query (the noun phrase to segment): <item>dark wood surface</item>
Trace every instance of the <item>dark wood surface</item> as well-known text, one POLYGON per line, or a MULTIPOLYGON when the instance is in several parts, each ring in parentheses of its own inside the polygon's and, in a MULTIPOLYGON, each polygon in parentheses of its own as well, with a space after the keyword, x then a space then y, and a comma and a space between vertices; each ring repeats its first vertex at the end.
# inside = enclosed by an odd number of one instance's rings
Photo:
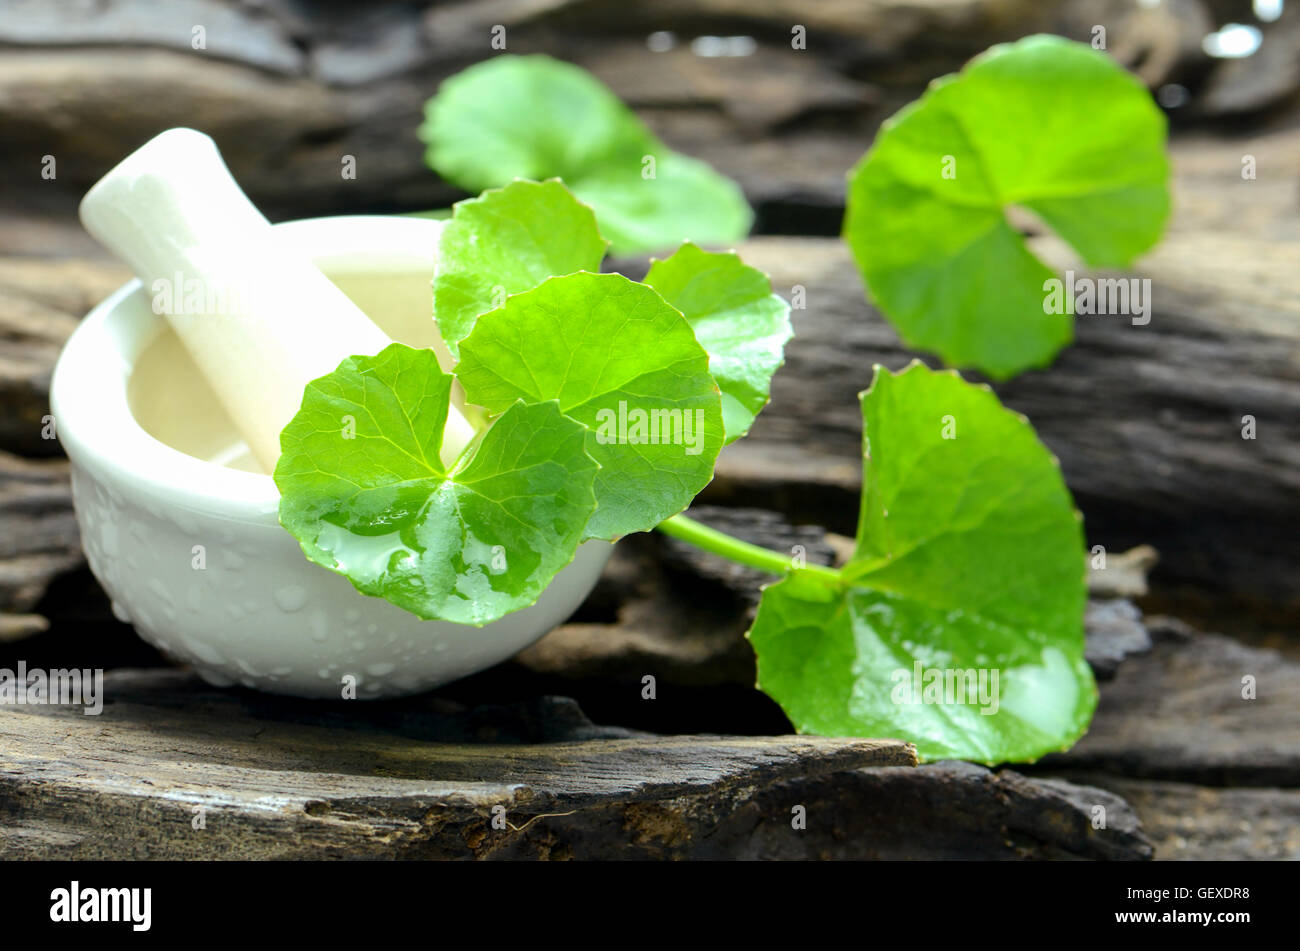
MULTIPOLYGON (((459 710, 430 701, 365 705, 363 710, 211 690, 179 670, 121 670, 111 676, 106 710, 96 717, 68 708, 9 708, 0 719, 0 739, 7 750, 0 766, 0 841, 11 857, 146 858, 426 858, 471 857, 587 858, 719 854, 746 847, 744 830, 764 818, 790 826, 775 805, 764 817, 753 802, 785 782, 863 766, 913 766, 914 752, 903 742, 789 737, 662 737, 591 725, 571 701, 543 697, 523 706, 459 710), (729 836, 713 826, 735 826, 729 836)), ((792 855, 827 844, 826 834, 801 839, 792 829, 784 851, 792 855)))

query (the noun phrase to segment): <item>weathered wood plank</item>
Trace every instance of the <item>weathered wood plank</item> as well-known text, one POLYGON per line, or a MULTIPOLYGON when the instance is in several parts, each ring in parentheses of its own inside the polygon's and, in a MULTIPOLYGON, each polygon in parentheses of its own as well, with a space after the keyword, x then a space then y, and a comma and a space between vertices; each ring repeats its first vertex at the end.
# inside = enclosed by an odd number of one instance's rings
POLYGON ((874 765, 904 766, 915 762, 911 748, 899 741, 774 737, 655 737, 591 725, 570 702, 545 698, 516 709, 441 710, 428 698, 399 704, 311 704, 206 688, 181 671, 113 671, 105 682, 109 702, 98 717, 61 707, 0 706, 0 838, 9 857, 485 857, 490 855, 604 857, 652 856, 689 843, 659 840, 659 829, 705 813, 719 820, 750 804, 756 792, 783 780, 874 765), (559 813, 568 821, 526 831, 531 819, 559 813), (510 825, 493 830, 494 806, 510 825))
POLYGON ((1300 665, 1273 650, 1251 647, 1220 635, 1195 633, 1183 625, 1158 620, 1147 622, 1156 643, 1151 651, 1126 659, 1102 690, 1100 703, 1088 734, 1068 752, 1044 757, 1040 768, 1221 786, 1300 786, 1300 665), (1245 678, 1251 678, 1254 698, 1248 697, 1245 678))
POLYGON ((0 450, 35 456, 57 455, 61 452, 48 427, 50 375, 63 344, 87 311, 130 277, 127 269, 121 265, 79 260, 38 260, 18 258, 0 258, 0 450))
POLYGON ((1300 790, 1269 788, 1215 788, 1181 783, 1123 778, 1110 775, 1065 773, 1069 780, 1102 788, 1122 797, 1140 819, 1142 831, 1154 847, 1156 857, 1162 860, 1231 861, 1249 860, 1300 861, 1300 790))
MULTIPOLYGON (((1153 850, 1132 809, 1119 796, 1100 788, 1052 779, 1029 778, 1013 770, 992 771, 967 763, 945 762, 909 769, 867 769, 791 783, 809 801, 809 816, 824 822, 828 816, 836 825, 838 848, 823 857, 920 860, 1011 859, 1050 859, 1143 860, 1153 857, 1153 850), (1105 810, 1105 828, 1093 827, 1098 808, 1105 810)), ((776 829, 765 826, 756 831, 757 846, 776 829)))
POLYGON ((84 563, 77 526, 72 511, 66 461, 54 460, 36 462, 0 452, 0 642, 43 630, 44 622, 31 613, 55 577, 84 563))
POLYGON ((108 677, 109 703, 99 717, 52 707, 0 707, 0 843, 7 858, 153 858, 919 858, 1148 858, 1151 850, 1124 801, 1101 790, 954 763, 912 770, 912 749, 901 742, 800 737, 662 737, 591 725, 572 702, 550 697, 506 707, 456 708, 428 699, 382 704, 309 704, 203 687, 181 671, 123 671, 108 677), (1111 818, 1105 830, 1092 829, 1091 810, 1103 804, 1111 818), (792 825, 795 807, 802 807, 806 829, 792 825))

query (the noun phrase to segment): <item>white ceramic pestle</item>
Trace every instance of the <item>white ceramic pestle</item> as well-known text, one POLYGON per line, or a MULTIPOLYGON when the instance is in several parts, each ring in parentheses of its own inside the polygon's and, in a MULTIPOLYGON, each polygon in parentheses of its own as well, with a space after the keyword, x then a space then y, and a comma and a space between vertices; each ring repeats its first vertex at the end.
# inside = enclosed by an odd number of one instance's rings
MULTIPOLYGON (((346 356, 376 354, 392 341, 304 255, 294 249, 247 198, 232 177, 211 138, 192 129, 175 128, 155 136, 111 170, 87 193, 80 206, 81 221, 92 235, 133 269, 153 304, 175 330, 265 471, 272 472, 280 453, 279 433, 299 409, 306 383, 333 371, 346 356)), ((475 434, 471 425, 453 404, 450 410, 442 451, 443 462, 451 462, 475 434)))

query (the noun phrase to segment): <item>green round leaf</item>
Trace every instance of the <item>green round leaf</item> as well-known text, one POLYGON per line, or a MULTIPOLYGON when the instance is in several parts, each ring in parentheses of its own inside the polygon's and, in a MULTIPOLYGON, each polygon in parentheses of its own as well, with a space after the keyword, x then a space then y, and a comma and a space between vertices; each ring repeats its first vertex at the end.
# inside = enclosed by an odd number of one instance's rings
POLYGON ((1082 523, 1055 460, 1022 417, 1003 408, 991 391, 916 364, 896 375, 880 369, 862 400, 864 428, 864 491, 855 551, 836 584, 802 571, 766 589, 749 636, 758 656, 760 687, 780 703, 799 730, 827 735, 894 736, 913 741, 924 759, 958 758, 986 762, 1030 760, 1072 744, 1086 728, 1096 703, 1096 689, 1084 658, 1083 615, 1086 600, 1082 523))
POLYGON ((280 522, 298 539, 309 560, 345 575, 364 594, 382 597, 423 618, 482 625, 533 603, 555 574, 572 560, 594 506, 593 481, 597 466, 585 451, 586 429, 562 415, 556 402, 512 402, 450 470, 438 458, 448 411, 452 377, 440 370, 434 352, 393 344, 376 356, 351 356, 336 371, 307 385, 301 409, 281 433, 282 453, 273 476, 281 493, 280 522))
POLYGON ((558 400, 562 412, 588 429, 587 451, 601 466, 595 478, 596 510, 587 529, 587 537, 613 539, 632 532, 645 531, 682 510, 709 481, 724 437, 719 390, 709 372, 709 358, 683 316, 651 288, 615 274, 579 273, 549 279, 531 291, 508 298, 503 307, 480 317, 470 335, 462 342, 457 374, 469 401, 497 414, 518 399, 529 401, 558 400))
POLYGON ((434 313, 441 333, 452 354, 457 356, 459 342, 469 333, 478 316, 501 305, 506 295, 527 291, 549 277, 581 270, 598 271, 608 245, 598 232, 593 211, 577 200, 559 181, 543 182, 516 181, 502 189, 487 191, 477 198, 458 203, 439 240, 434 285, 434 313))
POLYGON ((753 216, 738 187, 703 163, 668 150, 614 94, 583 69, 546 57, 502 55, 479 63, 446 80, 426 106, 426 117, 418 133, 427 146, 426 163, 445 178, 470 191, 504 185, 514 179, 562 178, 578 197, 592 206, 616 253, 628 254, 675 245, 684 239, 724 242, 737 240, 747 233, 753 216))
POLYGON ((614 94, 583 69, 540 55, 502 55, 481 62, 445 80, 425 108, 425 120, 418 133, 427 146, 426 159, 429 165, 450 181, 474 192, 506 184, 516 177, 539 181, 556 175, 575 176, 601 168, 615 156, 641 156, 654 141, 653 136, 614 94))
POLYGON ((1014 204, 1034 211, 1092 266, 1125 266, 1159 239, 1170 209, 1164 118, 1143 86, 1105 55, 1084 45, 1047 35, 991 48, 959 73, 936 81, 922 98, 886 121, 872 149, 851 173, 844 234, 874 300, 910 346, 938 352, 949 364, 976 367, 997 379, 1048 364, 1073 333, 1069 315, 1044 312, 1045 282, 1053 276, 1007 222, 1005 210, 1014 204))
POLYGON ((746 237, 752 223, 752 213, 739 186, 699 160, 673 152, 655 141, 647 151, 608 162, 599 169, 580 176, 565 176, 577 196, 596 210, 602 230, 617 253, 628 254, 669 247, 688 239, 704 243, 726 244, 746 237))
POLYGON ((710 371, 720 387, 727 444, 746 434, 759 411, 768 403, 771 379, 783 361, 783 348, 792 335, 789 305, 771 290, 770 279, 757 269, 745 265, 735 253, 709 253, 688 242, 667 260, 653 262, 644 282, 658 291, 665 300, 682 312, 694 330, 697 339, 710 355, 710 371))

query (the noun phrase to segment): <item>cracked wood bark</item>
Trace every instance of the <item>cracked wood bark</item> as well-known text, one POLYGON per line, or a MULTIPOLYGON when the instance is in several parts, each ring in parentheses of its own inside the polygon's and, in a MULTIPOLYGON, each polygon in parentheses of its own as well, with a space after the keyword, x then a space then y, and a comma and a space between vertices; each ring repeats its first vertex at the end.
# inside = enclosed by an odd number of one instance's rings
POLYGON ((61 347, 86 312, 129 278, 129 271, 123 266, 92 261, 64 260, 58 261, 0 258, 0 450, 36 456, 59 454, 58 442, 46 438, 50 375, 61 347))
MULTIPOLYGON (((205 688, 180 671, 117 671, 108 677, 104 713, 90 717, 71 707, 0 707, 0 841, 9 857, 151 858, 456 857, 638 857, 679 851, 778 781, 868 766, 912 764, 915 754, 901 741, 771 737, 655 737, 591 725, 570 702, 544 699, 516 709, 441 710, 429 698, 397 704, 308 704, 205 688), (491 826, 496 806, 504 807, 505 829, 491 826), (204 814, 203 829, 193 828, 197 808, 204 814)), ((770 818, 788 826, 788 809, 770 818)))
POLYGON ((66 463, 56 460, 36 462, 0 452, 0 643, 44 631, 47 621, 33 611, 53 578, 82 564, 84 560, 76 524, 70 506, 70 491, 66 463))
POLYGON ((1195 632, 1179 623, 1154 618, 1147 623, 1156 643, 1151 650, 1123 661, 1111 682, 1103 686, 1100 702, 1089 733, 1070 751, 1043 758, 1042 769, 1102 773, 1139 778, 1238 786, 1300 786, 1300 664, 1272 649, 1252 647, 1220 635, 1195 632))
MULTIPOLYGON (((1053 779, 1032 779, 1010 769, 993 771, 968 763, 944 762, 908 769, 872 769, 797 782, 801 792, 815 803, 812 815, 832 814, 842 849, 825 857, 938 860, 991 859, 1066 859, 1141 860, 1153 857, 1152 847, 1131 807, 1117 794, 1094 786, 1053 779), (1107 828, 1094 828, 1093 817, 1098 806, 1105 810, 1107 828)), ((765 829, 755 835, 761 846, 765 829)))
POLYGON ((912 749, 899 741, 776 737, 660 737, 592 725, 570 701, 548 698, 510 707, 457 709, 428 698, 384 704, 308 704, 204 687, 180 671, 121 671, 107 679, 109 703, 98 717, 65 707, 0 707, 0 848, 8 858, 677 858, 1036 857, 1147 858, 1151 850, 1123 800, 1101 790, 955 763, 911 770, 912 749), (1108 830, 1092 830, 1089 809, 1104 802, 1113 818, 1108 830), (804 807, 808 828, 799 831, 790 823, 794 806, 804 807), (497 806, 505 808, 500 829, 491 824, 497 806))
POLYGON ((1124 799, 1140 819, 1143 833, 1154 846, 1155 854, 1165 860, 1300 860, 1300 790, 1289 788, 1214 788, 1185 783, 1129 779, 1109 774, 1077 773, 1072 771, 1064 774, 1070 781, 1098 786, 1124 799))

